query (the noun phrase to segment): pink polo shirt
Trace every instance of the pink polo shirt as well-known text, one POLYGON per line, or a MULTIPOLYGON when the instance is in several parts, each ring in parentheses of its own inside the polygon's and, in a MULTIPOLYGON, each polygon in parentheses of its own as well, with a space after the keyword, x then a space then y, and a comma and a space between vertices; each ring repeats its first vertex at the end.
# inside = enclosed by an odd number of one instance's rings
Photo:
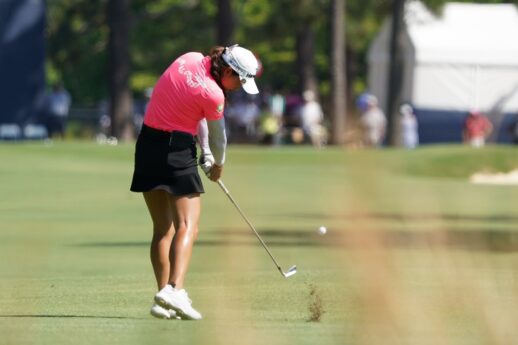
POLYGON ((155 86, 144 117, 144 124, 150 127, 166 131, 171 131, 175 130, 187 132, 196 135, 198 123, 201 119, 216 120, 223 118, 224 102, 224 94, 222 90, 210 74, 210 57, 204 57, 201 53, 191 52, 181 56, 172 63, 162 75, 155 86))

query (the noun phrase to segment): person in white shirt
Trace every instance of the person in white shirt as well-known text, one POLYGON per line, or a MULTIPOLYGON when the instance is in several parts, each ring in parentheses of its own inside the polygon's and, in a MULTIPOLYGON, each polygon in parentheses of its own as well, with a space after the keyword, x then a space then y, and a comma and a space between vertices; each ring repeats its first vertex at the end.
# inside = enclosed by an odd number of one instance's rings
POLYGON ((316 147, 320 147, 323 145, 325 138, 325 131, 322 125, 322 123, 324 116, 322 109, 320 105, 317 101, 314 92, 310 90, 306 90, 303 94, 304 103, 301 110, 302 124, 303 129, 306 134, 310 137, 312 144, 316 147))
POLYGON ((372 95, 368 95, 366 100, 367 106, 366 111, 362 114, 361 121, 362 125, 364 129, 364 140, 366 145, 369 146, 376 147, 381 145, 385 136, 386 130, 387 121, 385 115, 382 110, 378 106, 378 101, 376 97, 372 95))
POLYGON ((402 142, 404 147, 411 149, 417 147, 419 143, 418 128, 418 123, 412 107, 408 104, 403 104, 400 108, 400 112, 401 116, 400 120, 401 136, 402 142))

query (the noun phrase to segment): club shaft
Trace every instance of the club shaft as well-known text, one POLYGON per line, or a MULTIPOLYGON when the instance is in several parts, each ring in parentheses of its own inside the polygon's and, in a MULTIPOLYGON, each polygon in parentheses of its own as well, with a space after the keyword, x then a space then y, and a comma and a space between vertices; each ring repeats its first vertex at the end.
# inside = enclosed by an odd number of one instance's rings
POLYGON ((246 222, 254 233, 262 245, 269 255, 272 260, 275 264, 279 271, 284 275, 280 266, 267 246, 260 236, 259 234, 251 223, 245 215, 239 206, 233 198, 230 193, 221 180, 216 181, 238 211, 242 217, 246 222))

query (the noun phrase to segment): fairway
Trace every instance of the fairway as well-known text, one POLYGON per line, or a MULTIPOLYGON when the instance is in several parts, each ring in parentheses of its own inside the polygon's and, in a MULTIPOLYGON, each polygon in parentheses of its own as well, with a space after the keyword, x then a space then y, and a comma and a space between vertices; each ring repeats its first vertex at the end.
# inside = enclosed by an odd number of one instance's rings
POLYGON ((296 263, 299 273, 284 280, 243 219, 216 184, 203 177, 206 193, 202 198, 201 226, 185 288, 204 317, 202 321, 161 321, 148 315, 156 288, 149 258, 151 224, 141 195, 129 192, 133 161, 133 143, 109 147, 87 142, 39 143, 0 143, 0 344, 125 344, 468 344, 513 344, 518 336, 518 254, 518 186, 470 185, 467 177, 478 171, 506 172, 518 167, 518 152, 515 147, 491 146, 478 150, 460 146, 431 146, 412 151, 388 149, 377 150, 314 149, 307 147, 269 148, 230 146, 222 179, 284 269, 296 263), (325 226, 328 234, 319 235, 318 227, 325 226))

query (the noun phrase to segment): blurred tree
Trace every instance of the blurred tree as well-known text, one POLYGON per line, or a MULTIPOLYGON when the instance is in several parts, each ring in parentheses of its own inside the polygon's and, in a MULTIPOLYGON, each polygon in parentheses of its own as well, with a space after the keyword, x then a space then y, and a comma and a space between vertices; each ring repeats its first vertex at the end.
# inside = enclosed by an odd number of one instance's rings
POLYGON ((296 35, 296 42, 297 58, 296 62, 297 74, 300 81, 298 91, 300 94, 306 90, 312 90, 318 96, 318 82, 316 76, 314 58, 315 60, 315 34, 313 28, 309 25, 302 25, 299 29, 296 35))
POLYGON ((80 1, 68 0, 47 1, 47 25, 46 30, 47 40, 47 55, 48 59, 47 66, 50 75, 54 78, 51 82, 61 79, 73 97, 74 103, 89 104, 104 98, 107 92, 106 74, 107 70, 107 56, 106 49, 108 33, 105 13, 102 9, 105 1, 101 0, 80 1))
POLYGON ((399 106, 402 102, 401 98, 404 63, 402 53, 402 33, 405 27, 404 14, 405 0, 394 0, 392 14, 389 53, 389 73, 387 87, 387 103, 386 107, 387 111, 387 141, 389 145, 394 146, 400 142, 399 133, 399 106))
MULTIPOLYGON (((336 91, 338 81, 332 79, 338 75, 330 70, 335 50, 329 37, 334 13, 330 15, 328 11, 334 0, 140 0, 125 0, 129 9, 128 16, 131 20, 128 42, 131 59, 131 73, 128 77, 129 87, 135 97, 139 97, 145 88, 153 86, 162 71, 179 55, 187 51, 200 51, 207 54, 212 45, 228 40, 228 44, 236 42, 257 52, 265 68, 258 82, 260 87, 289 92, 300 91, 305 88, 317 88, 325 109, 330 110, 336 96, 335 91, 348 100, 350 105, 354 96, 365 90, 366 86, 368 47, 379 30, 384 18, 390 14, 396 0, 344 0, 344 35, 348 38, 345 42, 346 82, 342 91, 336 91), (218 20, 218 16, 232 19, 218 20)), ((63 79, 66 86, 72 94, 75 104, 91 105, 107 97, 108 93, 107 76, 109 72, 108 46, 110 29, 108 23, 107 11, 103 10, 111 0, 49 0, 47 25, 48 47, 48 69, 52 78, 63 79)), ((442 0, 423 0, 426 4, 437 10, 446 1, 442 0)), ((471 0, 472 2, 513 3, 517 1, 491 0, 471 0)))
POLYGON ((235 24, 234 21, 234 17, 230 0, 218 0, 217 24, 217 44, 223 46, 228 46, 234 43, 233 40, 234 28, 235 24))
POLYGON ((331 48, 331 62, 330 66, 331 84, 331 105, 332 127, 332 143, 339 145, 344 144, 345 140, 346 100, 346 89, 345 52, 344 11, 345 0, 332 0, 330 8, 331 14, 331 35, 332 39, 331 48))
POLYGON ((216 27, 217 5, 214 0, 132 0, 131 4, 134 19, 131 32, 131 48, 132 66, 131 87, 136 97, 141 97, 145 88, 152 87, 160 75, 176 57, 188 51, 199 51, 207 54, 216 41, 216 27))
POLYGON ((236 20, 238 24, 235 34, 236 42, 249 47, 258 54, 264 67, 264 70, 258 82, 260 86, 269 86, 274 90, 290 92, 299 88, 298 77, 296 73, 296 44, 295 40, 297 25, 294 21, 296 16, 293 10, 293 2, 288 0, 269 1, 261 0, 249 0, 242 2, 240 6, 236 8, 236 20))
POLYGON ((315 29, 321 16, 321 9, 324 2, 319 0, 298 0, 296 6, 293 7, 294 17, 291 22, 295 24, 296 68, 296 75, 298 76, 299 84, 297 91, 301 94, 306 90, 312 90, 317 97, 319 96, 318 83, 315 67, 315 29))
POLYGON ((108 75, 110 100, 109 105, 111 121, 111 135, 120 139, 127 140, 133 138, 132 103, 132 98, 129 86, 130 64, 129 39, 130 21, 130 8, 129 4, 130 0, 109 0, 107 7, 107 16, 110 30, 109 39, 109 63, 108 75))

